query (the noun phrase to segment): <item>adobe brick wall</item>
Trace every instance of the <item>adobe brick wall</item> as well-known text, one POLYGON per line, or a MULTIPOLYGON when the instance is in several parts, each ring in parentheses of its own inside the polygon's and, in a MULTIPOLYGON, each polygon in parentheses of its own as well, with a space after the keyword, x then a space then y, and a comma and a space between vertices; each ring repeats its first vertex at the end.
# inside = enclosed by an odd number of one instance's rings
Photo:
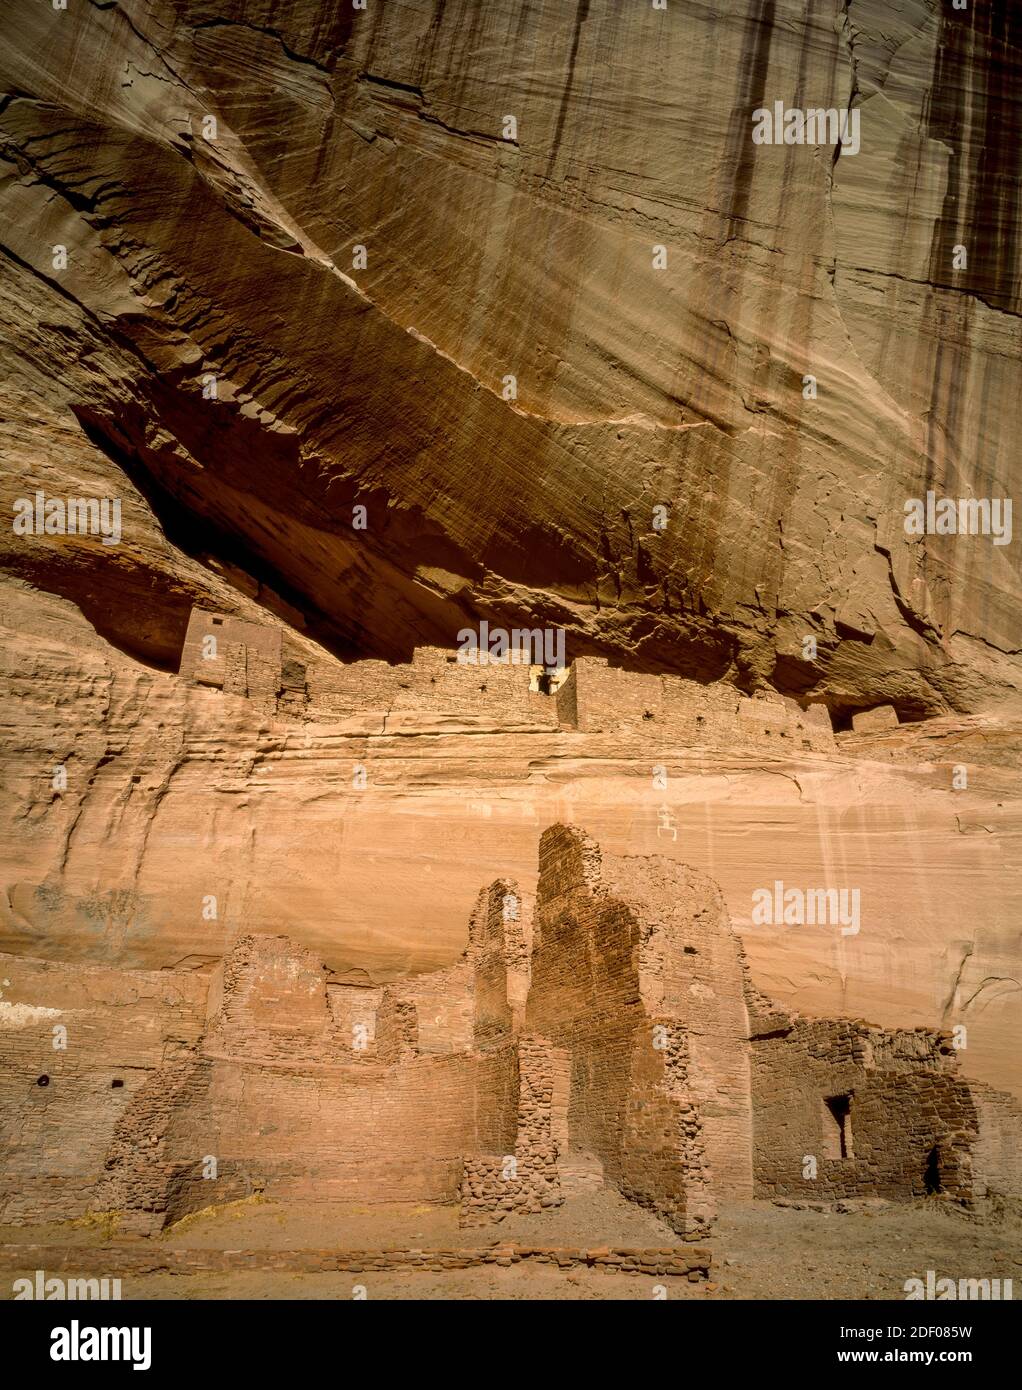
POLYGON ((416 1058, 398 1065, 297 1065, 204 1057, 155 1071, 132 1107, 123 1116, 106 1159, 107 1172, 94 1191, 90 1209, 149 1216, 148 1225, 129 1224, 150 1231, 191 1211, 258 1192, 281 1201, 457 1201, 465 1151, 506 1147, 513 1134, 514 1083, 509 1049, 478 1061, 469 1056, 416 1058), (215 1175, 203 1170, 215 1158, 215 1175))
MULTIPOLYGON (((703 1124, 695 1093, 709 1087, 709 1076, 696 1079, 690 1045, 684 938, 677 935, 677 922, 663 928, 657 910, 673 912, 656 885, 638 908, 611 893, 610 886, 633 886, 641 868, 615 861, 606 874, 598 845, 577 829, 557 825, 543 834, 540 846, 540 873, 535 912, 531 985, 526 1013, 527 1027, 571 1055, 568 1131, 571 1145, 599 1157, 608 1180, 638 1202, 657 1211, 686 1237, 706 1231, 714 1216, 714 1201, 703 1124)), ((740 1073, 745 1006, 738 1004, 735 1042, 740 1073)), ((703 1051, 701 1066, 709 1064, 718 1041, 703 1051)), ((684 881, 683 888, 695 890, 695 879, 684 881)))
POLYGON ((956 1060, 948 1036, 924 1030, 888 1031, 850 1020, 811 1020, 794 1018, 771 1034, 753 1037, 752 1064, 755 1190, 757 1196, 814 1196, 822 1199, 873 1196, 902 1200, 925 1196, 938 1169, 940 1187, 949 1197, 963 1199, 972 1196, 972 1147, 978 1131, 978 1116, 968 1085, 956 1072, 956 1060), (841 1156, 840 1125, 827 1106, 827 1098, 848 1097, 845 1156, 841 1156), (816 1159, 816 1177, 802 1176, 807 1157, 816 1159))
POLYGON ((394 711, 448 711, 459 716, 486 716, 499 722, 540 724, 550 728, 557 728, 556 698, 530 690, 530 666, 508 660, 498 664, 472 665, 459 662, 456 654, 440 648, 425 647, 415 649, 411 668, 396 668, 408 674, 399 681, 392 707, 394 711))
POLYGON ((0 1026, 0 1222, 78 1218, 91 1208, 98 1185, 107 1177, 106 1159, 118 1149, 127 1115, 150 1104, 150 1079, 175 1057, 187 1058, 197 1043, 203 1027, 207 978, 191 971, 135 971, 1 955, 0 980, 6 980, 0 1026), (67 1028, 67 1048, 55 1050, 53 1028, 67 1028))
POLYGON ((660 740, 668 738, 692 746, 735 746, 780 756, 814 751, 833 751, 835 743, 829 714, 822 705, 803 711, 794 700, 778 695, 750 698, 725 682, 705 685, 676 676, 636 673, 609 666, 606 658, 580 657, 573 663, 571 675, 557 695, 562 722, 571 723, 582 732, 627 731, 660 740))

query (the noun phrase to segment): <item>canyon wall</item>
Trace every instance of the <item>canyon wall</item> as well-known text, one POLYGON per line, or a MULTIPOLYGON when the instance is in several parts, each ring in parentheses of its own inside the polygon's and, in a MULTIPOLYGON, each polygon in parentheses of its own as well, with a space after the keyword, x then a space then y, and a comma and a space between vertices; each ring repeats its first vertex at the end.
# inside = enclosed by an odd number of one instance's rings
POLYGON ((929 497, 1006 506, 1019 479, 1021 12, 1008 0, 736 0, 727 4, 417 0, 352 7, 309 0, 7 1, 0 23, 0 876, 0 1032, 17 1080, 4 1079, 5 1208, 12 1217, 85 1210, 102 1179, 109 1204, 184 1211, 196 1200, 204 1136, 238 1156, 224 1185, 241 1196, 259 1179, 300 1200, 320 1181, 335 1195, 457 1200, 465 1160, 476 1211, 492 1216, 497 1164, 522 1159, 518 1210, 555 1199, 573 1175, 550 1176, 549 1153, 583 1134, 610 1178, 684 1227, 708 1222, 714 1181, 736 1196, 801 1192, 796 1150, 848 1142, 831 1190, 915 1193, 933 1161, 952 1187, 1009 1188, 1018 1169, 1022 967, 1022 574, 1010 535, 905 530, 905 503, 929 497), (482 623, 565 635, 558 669, 459 662, 461 637, 482 623), (535 862, 544 829, 571 825, 603 846, 600 884, 570 882, 568 923, 535 862), (780 104, 855 114, 855 147, 753 142, 754 113, 780 104), (790 892, 855 895, 855 926, 758 913, 790 892), (777 1009, 765 1034, 743 1032, 743 964, 777 1009), (296 1168, 287 1135, 324 1115, 307 1171, 296 1168), (332 1161, 346 1134, 376 1125, 381 1147, 332 1161), (877 1029, 914 1042, 865 1065, 877 1029), (601 1077, 588 1107, 565 1074, 590 1067, 601 1077), (661 1124, 685 1131, 682 1148, 658 1147, 661 1124), (93 503, 109 529, 69 525, 93 503), (77 1051, 50 1047, 68 1016, 77 1051), (937 1038, 956 1036, 954 1078, 937 1038), (162 1167, 137 1160, 153 1135, 162 1167), (902 1095, 911 1131, 889 1121, 902 1095))
POLYGON ((755 987, 715 883, 665 856, 610 856, 577 827, 553 825, 541 837, 535 906, 503 879, 482 890, 469 920, 469 944, 459 964, 378 989, 338 982, 310 950, 283 934, 238 936, 211 969, 155 972, 71 965, 0 955, 16 998, 0 1001, 0 1222, 115 1221, 121 1229, 149 1235, 195 1211, 258 1195, 285 1206, 339 1202, 458 1204, 462 1226, 490 1225, 515 1212, 539 1215, 576 1193, 606 1186, 654 1213, 687 1242, 712 1235, 719 1203, 795 1193, 825 1200, 861 1196, 906 1200, 930 1194, 961 1204, 1022 1195, 1018 1106, 1008 1094, 962 1076, 956 1035, 789 1014, 755 987), (524 1011, 511 1009, 518 983, 524 985, 524 1011))
MULTIPOLYGON (((341 718, 298 723, 267 715, 258 702, 151 671, 110 648, 68 603, 9 585, 2 590, 7 697, 3 713, 0 947, 13 954, 151 969, 209 966, 238 934, 285 931, 317 954, 341 980, 375 987, 414 972, 456 965, 481 877, 500 875, 535 894, 535 838, 553 820, 581 825, 612 854, 661 853, 702 871, 719 883, 759 984, 780 1001, 805 1013, 869 1018, 888 1027, 968 1025, 965 1072, 1019 1094, 1019 754, 1019 729, 1010 721, 978 716, 911 723, 873 735, 838 732, 829 755, 785 737, 786 708, 764 700, 756 736, 741 744, 737 718, 718 723, 714 711, 730 687, 707 691, 705 716, 688 713, 679 733, 635 704, 633 725, 586 732, 556 718, 557 699, 528 692, 526 668, 511 668, 523 705, 472 706, 494 673, 453 666, 472 715, 455 708, 354 710, 341 718), (754 892, 784 884, 859 889, 861 930, 753 922, 754 892), (524 702, 535 700, 544 717, 523 719, 524 702)), ((393 667, 389 679, 414 684, 414 667, 393 667)))
POLYGON ((717 4, 530 6, 511 0, 321 6, 318 0, 51 5, 10 0, 0 54, 0 314, 11 362, 4 379, 4 508, 36 491, 123 499, 122 543, 0 535, 6 568, 77 603, 120 648, 174 669, 193 602, 247 617, 256 602, 343 653, 408 660, 415 645, 450 646, 468 619, 564 626, 573 655, 603 653, 623 664, 818 696, 845 713, 887 700, 906 716, 1018 706, 1019 550, 984 535, 906 535, 907 498, 1009 498, 1017 476, 1019 297, 1019 14, 1006 0, 955 8, 929 0, 767 0, 717 4), (776 102, 857 112, 858 150, 752 143, 753 112, 776 102))

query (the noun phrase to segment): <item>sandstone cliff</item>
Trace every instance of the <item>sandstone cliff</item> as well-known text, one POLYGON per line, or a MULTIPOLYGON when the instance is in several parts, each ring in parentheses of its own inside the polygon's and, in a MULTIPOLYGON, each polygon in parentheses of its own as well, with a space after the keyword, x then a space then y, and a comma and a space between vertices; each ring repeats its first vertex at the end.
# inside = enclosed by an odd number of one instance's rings
POLYGON ((74 600, 115 644, 154 664, 173 667, 191 602, 215 596, 217 573, 340 652, 407 659, 416 642, 449 645, 468 618, 563 624, 574 653, 600 651, 636 665, 813 695, 844 712, 888 700, 905 716, 987 709, 1018 697, 1018 549, 981 536, 905 536, 906 498, 1010 496, 1019 434, 1019 38, 1017 9, 1003 0, 958 11, 932 0, 739 1, 725 5, 570 3, 538 9, 510 0, 324 6, 315 0, 50 5, 14 0, 5 9, 0 74, 0 245, 4 259, 5 507, 30 490, 124 496, 124 542, 116 547, 3 540, 6 564, 23 578, 74 600), (861 113, 860 150, 753 145, 750 113, 773 100, 861 113))
POLYGON ((64 11, 37 0, 7 0, 0 49, 0 503, 44 495, 121 499, 121 538, 0 531, 5 659, 0 950, 46 959, 206 969, 240 932, 289 931, 342 978, 380 981, 455 961, 478 882, 502 874, 529 885, 538 830, 556 820, 581 824, 613 853, 672 852, 718 879, 762 987, 802 1011, 867 1017, 890 1027, 969 1025, 966 1073, 1018 1091, 1020 550, 983 535, 905 535, 905 499, 1010 497, 1019 473, 1019 8, 1001 0, 959 11, 931 0, 731 0, 714 4, 420 0, 353 9, 316 0, 76 0, 64 11), (372 656, 408 666, 416 645, 452 649, 459 629, 478 620, 565 627, 570 655, 828 707, 839 733, 832 750, 683 738, 640 721, 626 732, 488 712, 478 694, 412 711, 389 697, 344 717, 291 718, 176 675, 192 606, 279 628, 311 667, 372 656), (752 890, 805 877, 860 886, 865 920, 858 936, 752 926, 752 890), (860 112, 858 153, 751 143, 750 113, 774 101, 860 112), (849 716, 886 702, 906 721, 888 734, 848 734, 849 716), (652 789, 653 767, 667 767, 669 794, 652 789))

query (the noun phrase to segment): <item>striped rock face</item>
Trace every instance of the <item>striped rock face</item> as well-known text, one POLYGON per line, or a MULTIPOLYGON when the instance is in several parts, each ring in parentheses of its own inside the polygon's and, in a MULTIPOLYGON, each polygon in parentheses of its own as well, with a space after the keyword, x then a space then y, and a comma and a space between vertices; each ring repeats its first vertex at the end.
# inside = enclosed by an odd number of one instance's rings
POLYGON ((322 1181, 340 1198, 464 1202, 470 1220, 536 1212, 610 1182, 694 1240, 711 1228, 718 1199, 803 1196, 819 1178, 790 1166, 813 1156, 835 1201, 1018 1188, 1022 949, 1022 571, 1012 517, 1022 469, 1022 9, 1012 0, 577 1, 349 0, 6 0, 0 26, 0 1040, 0 1143, 18 1151, 0 1207, 13 1220, 124 1205, 143 1231, 202 1202, 210 1126, 234 1156, 219 1172, 226 1201, 258 1196, 267 1173, 300 1202, 322 1181), (602 847, 604 880, 580 848, 561 903, 536 860, 543 833, 560 826, 602 847), (502 931, 480 938, 472 904, 487 883, 502 931), (291 1138, 307 1130, 321 1168, 292 1171, 291 1138), (331 1167, 350 1133, 370 1136, 331 1167))
POLYGON ((1003 513, 1017 483, 1019 307, 1019 17, 1006 0, 964 8, 862 0, 809 15, 792 0, 749 0, 721 9, 582 1, 571 15, 510 0, 354 8, 308 0, 238 6, 154 2, 136 23, 118 5, 65 10, 14 0, 4 22, 0 239, 8 258, 0 320, 14 350, 5 376, 6 510, 24 502, 26 534, 0 536, 11 569, 75 601, 117 644, 152 663, 175 666, 190 608, 255 599, 340 653, 408 660, 415 645, 453 646, 466 622, 565 629, 569 656, 600 653, 650 669, 822 698, 844 713, 888 702, 904 717, 986 710, 1018 695, 1019 567, 1003 513), (54 503, 120 501, 117 544, 75 530, 38 534, 35 493, 54 503), (977 506, 966 533, 926 526, 943 504, 977 506))

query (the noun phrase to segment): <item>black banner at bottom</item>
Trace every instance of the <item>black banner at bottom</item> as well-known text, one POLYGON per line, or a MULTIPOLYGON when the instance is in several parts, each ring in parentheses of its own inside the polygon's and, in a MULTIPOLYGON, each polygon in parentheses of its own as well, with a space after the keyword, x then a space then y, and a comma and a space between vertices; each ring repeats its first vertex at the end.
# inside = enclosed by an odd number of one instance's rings
POLYGON ((1011 1305, 992 1301, 926 1302, 697 1302, 652 1298, 621 1306, 610 1322, 603 1301, 594 1337, 578 1338, 595 1309, 593 1303, 534 1302, 527 1306, 466 1300, 445 1315, 442 1303, 374 1300, 64 1303, 6 1302, 3 1331, 9 1359, 16 1354, 21 1374, 50 1370, 59 1383, 89 1373, 141 1373, 156 1379, 220 1372, 266 1374, 350 1373, 370 1351, 351 1339, 370 1334, 378 1351, 385 1350, 388 1376, 405 1363, 418 1374, 451 1369, 450 1357, 473 1344, 468 1338, 513 1317, 515 1345, 530 1334, 541 1338, 545 1356, 555 1353, 543 1376, 557 1367, 556 1347, 562 1347, 566 1369, 577 1375, 591 1347, 595 1373, 609 1374, 606 1338, 618 1317, 635 1350, 672 1356, 674 1352, 645 1338, 685 1337, 675 1348, 689 1374, 703 1362, 710 1369, 753 1369, 777 1373, 883 1365, 960 1366, 992 1370, 1009 1359, 1018 1323, 1011 1305), (639 1317, 635 1303, 667 1304, 650 1307, 639 1317))

